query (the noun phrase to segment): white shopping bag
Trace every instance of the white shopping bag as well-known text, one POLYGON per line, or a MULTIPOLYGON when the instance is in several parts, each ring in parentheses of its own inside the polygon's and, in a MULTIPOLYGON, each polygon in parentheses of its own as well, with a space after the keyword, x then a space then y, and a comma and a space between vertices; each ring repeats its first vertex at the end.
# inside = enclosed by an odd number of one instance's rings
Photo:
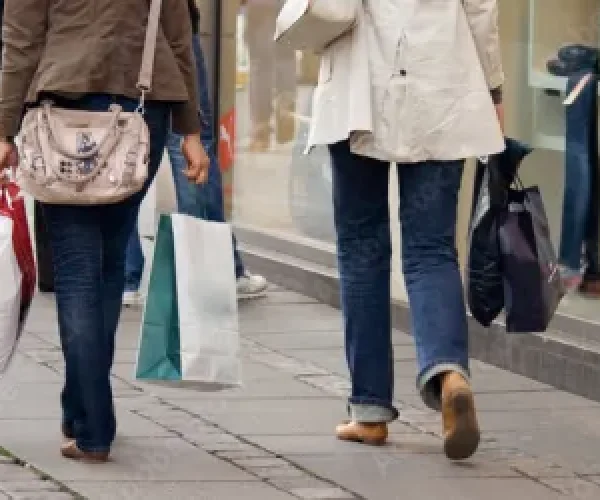
POLYGON ((180 214, 161 215, 157 237, 147 299, 145 306, 135 371, 136 380, 153 384, 204 391, 215 391, 241 386, 241 370, 235 272, 231 230, 228 224, 208 221, 180 214))
POLYGON ((2 286, 0 286, 0 373, 4 373, 8 367, 15 351, 21 331, 20 325, 21 305, 21 295, 22 276, 13 247, 13 222, 11 218, 0 215, 0 274, 2 278, 2 286))
POLYGON ((228 224, 208 221, 181 214, 173 214, 171 218, 174 242, 181 360, 181 376, 183 381, 198 382, 207 389, 241 385, 240 347, 234 259, 231 228, 228 224))

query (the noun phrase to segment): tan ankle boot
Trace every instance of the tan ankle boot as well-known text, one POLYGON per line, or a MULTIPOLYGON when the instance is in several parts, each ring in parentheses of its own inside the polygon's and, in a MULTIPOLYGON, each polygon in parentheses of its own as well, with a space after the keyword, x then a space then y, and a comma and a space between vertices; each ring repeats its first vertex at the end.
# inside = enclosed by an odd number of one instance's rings
POLYGON ((336 435, 338 439, 347 441, 360 442, 372 445, 380 445, 384 444, 388 435, 387 423, 362 423, 351 421, 338 425, 336 428, 336 435))
POLYGON ((477 449, 480 438, 480 432, 477 420, 473 394, 468 382, 460 373, 450 372, 443 376, 442 383, 442 407, 444 450, 447 457, 452 460, 464 460, 473 455, 477 449))

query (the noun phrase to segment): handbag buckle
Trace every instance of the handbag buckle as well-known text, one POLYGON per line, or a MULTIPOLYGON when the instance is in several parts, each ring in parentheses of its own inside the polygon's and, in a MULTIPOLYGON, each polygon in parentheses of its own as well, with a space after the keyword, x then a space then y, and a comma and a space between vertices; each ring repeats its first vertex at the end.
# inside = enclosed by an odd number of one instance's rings
POLYGON ((139 101, 138 106, 135 111, 136 113, 140 113, 142 115, 146 114, 145 113, 145 108, 146 92, 148 92, 144 89, 140 89, 140 97, 139 101))

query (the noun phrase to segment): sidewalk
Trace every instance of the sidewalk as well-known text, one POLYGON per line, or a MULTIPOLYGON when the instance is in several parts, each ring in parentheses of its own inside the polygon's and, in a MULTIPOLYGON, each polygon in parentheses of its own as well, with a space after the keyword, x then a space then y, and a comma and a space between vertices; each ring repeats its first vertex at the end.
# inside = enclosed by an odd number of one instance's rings
POLYGON ((450 464, 442 455, 439 417, 424 409, 414 392, 414 355, 410 337, 395 331, 396 398, 402 419, 392 425, 390 445, 376 448, 336 441, 332 434, 335 424, 345 417, 344 398, 348 385, 343 355, 340 312, 291 292, 275 288, 266 300, 243 303, 239 313, 243 336, 244 389, 222 393, 202 393, 145 386, 132 381, 140 313, 126 310, 119 333, 114 378, 119 427, 111 464, 94 467, 65 460, 59 456, 59 395, 63 370, 52 296, 38 297, 12 371, 0 383, 0 443, 8 455, 0 460, 0 498, 53 500, 75 498, 118 500, 122 499, 227 500, 343 499, 404 500, 511 500, 600 499, 600 405, 474 361, 474 381, 484 438, 479 454, 463 465, 450 464))

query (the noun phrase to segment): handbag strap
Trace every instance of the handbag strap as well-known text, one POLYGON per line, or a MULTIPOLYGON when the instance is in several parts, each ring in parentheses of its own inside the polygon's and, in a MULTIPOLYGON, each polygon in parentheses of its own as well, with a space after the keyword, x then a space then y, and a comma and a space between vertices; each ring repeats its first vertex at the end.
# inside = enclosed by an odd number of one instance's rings
POLYGON ((162 4, 162 0, 151 0, 146 30, 145 39, 140 70, 136 87, 141 92, 140 107, 143 107, 145 96, 151 89, 157 39, 160 22, 160 17, 162 4))

